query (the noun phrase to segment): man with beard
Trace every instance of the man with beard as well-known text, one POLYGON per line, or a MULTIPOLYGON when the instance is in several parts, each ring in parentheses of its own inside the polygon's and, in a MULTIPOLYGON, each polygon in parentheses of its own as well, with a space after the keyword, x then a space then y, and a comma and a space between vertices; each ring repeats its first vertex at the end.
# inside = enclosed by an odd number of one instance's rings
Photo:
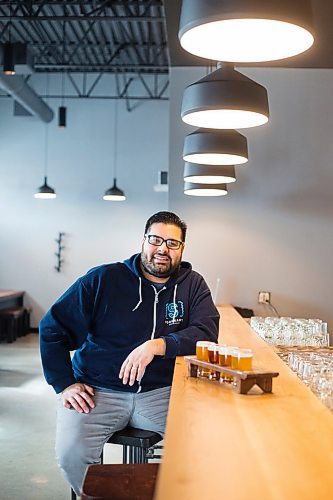
POLYGON ((146 224, 141 253, 133 256, 126 261, 96 267, 77 280, 49 310, 40 322, 40 345, 42 362, 46 381, 60 394, 57 415, 56 452, 59 465, 75 492, 79 496, 87 464, 99 462, 103 446, 113 433, 129 425, 157 432, 163 436, 164 432, 175 360, 176 356, 194 354, 197 340, 217 341, 219 316, 212 300, 211 294, 203 278, 191 268, 190 264, 182 261, 187 225, 176 215, 170 212, 158 212, 149 218, 146 224), (70 352, 74 350, 75 354, 71 361, 70 352))

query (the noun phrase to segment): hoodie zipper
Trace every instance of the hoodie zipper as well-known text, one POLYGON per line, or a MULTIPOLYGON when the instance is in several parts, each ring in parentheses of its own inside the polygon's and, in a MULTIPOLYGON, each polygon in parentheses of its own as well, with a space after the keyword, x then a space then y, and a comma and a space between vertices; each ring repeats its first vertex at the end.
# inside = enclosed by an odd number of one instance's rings
MULTIPOLYGON (((154 301, 153 316, 153 328, 151 336, 151 340, 154 339, 155 332, 156 328, 156 315, 157 305, 159 301, 159 297, 158 297, 161 292, 167 288, 165 286, 158 291, 156 289, 154 286, 155 285, 151 285, 154 291, 155 295, 154 301)), ((137 393, 140 393, 142 388, 141 383, 141 381, 144 375, 144 372, 141 378, 139 382, 138 380, 138 388, 137 393)))
POLYGON ((155 339, 154 338, 156 327, 156 317, 157 305, 159 301, 159 297, 158 297, 161 292, 167 288, 165 286, 158 291, 156 289, 154 286, 155 285, 151 285, 154 291, 155 295, 154 305, 153 316, 153 328, 151 336, 151 339, 155 339))

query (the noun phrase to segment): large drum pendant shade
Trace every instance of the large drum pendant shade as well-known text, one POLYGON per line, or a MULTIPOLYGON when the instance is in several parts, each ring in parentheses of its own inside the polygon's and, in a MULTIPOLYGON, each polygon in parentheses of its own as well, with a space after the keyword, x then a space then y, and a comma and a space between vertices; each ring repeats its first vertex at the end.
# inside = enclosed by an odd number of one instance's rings
POLYGON ((206 165, 191 163, 186 162, 184 168, 184 181, 192 183, 211 184, 232 183, 236 181, 235 168, 234 166, 227 165, 206 165))
POLYGON ((187 87, 184 91, 181 112, 182 120, 187 124, 198 127, 217 129, 239 129, 257 126, 266 123, 269 117, 268 95, 265 88, 234 69, 232 65, 227 64, 187 87))
POLYGON ((227 195, 227 188, 225 184, 210 184, 194 183, 184 182, 184 194, 191 196, 221 196, 227 195))
POLYGON ((310 48, 314 41, 313 32, 313 21, 311 5, 311 0, 183 0, 180 20, 179 37, 182 47, 187 51, 197 56, 217 61, 242 62, 253 62, 277 60, 297 55, 310 48))
POLYGON ((216 130, 200 128, 185 137, 183 152, 183 160, 190 162, 209 165, 229 165, 242 164, 248 162, 248 157, 247 138, 234 130, 216 130))

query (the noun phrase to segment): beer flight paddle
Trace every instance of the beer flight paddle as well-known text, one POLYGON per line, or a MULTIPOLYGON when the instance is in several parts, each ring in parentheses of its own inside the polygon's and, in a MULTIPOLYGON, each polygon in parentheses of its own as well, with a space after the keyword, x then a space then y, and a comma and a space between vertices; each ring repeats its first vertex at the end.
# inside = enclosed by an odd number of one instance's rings
POLYGON ((246 394, 256 385, 265 393, 272 393, 272 379, 278 376, 279 372, 271 372, 253 369, 252 366, 253 352, 249 349, 243 349, 236 347, 224 345, 219 345, 205 341, 198 341, 196 345, 196 356, 185 356, 184 358, 188 365, 188 373, 190 377, 199 377, 208 379, 212 381, 219 382, 221 386, 231 386, 235 388, 239 394, 246 394))

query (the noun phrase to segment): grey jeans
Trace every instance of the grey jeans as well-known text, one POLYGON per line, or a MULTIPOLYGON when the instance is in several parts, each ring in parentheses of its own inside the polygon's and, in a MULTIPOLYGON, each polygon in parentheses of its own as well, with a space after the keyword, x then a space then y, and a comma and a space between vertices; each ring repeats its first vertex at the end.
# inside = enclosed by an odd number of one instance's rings
POLYGON ((80 495, 85 472, 88 465, 100 463, 100 456, 104 445, 113 433, 129 425, 133 427, 154 431, 164 435, 171 387, 167 387, 141 393, 131 393, 115 391, 109 392, 95 389, 94 401, 95 407, 87 414, 78 412, 74 409, 66 409, 59 399, 57 413, 56 450, 56 455, 58 463, 65 477, 76 493, 80 495))

